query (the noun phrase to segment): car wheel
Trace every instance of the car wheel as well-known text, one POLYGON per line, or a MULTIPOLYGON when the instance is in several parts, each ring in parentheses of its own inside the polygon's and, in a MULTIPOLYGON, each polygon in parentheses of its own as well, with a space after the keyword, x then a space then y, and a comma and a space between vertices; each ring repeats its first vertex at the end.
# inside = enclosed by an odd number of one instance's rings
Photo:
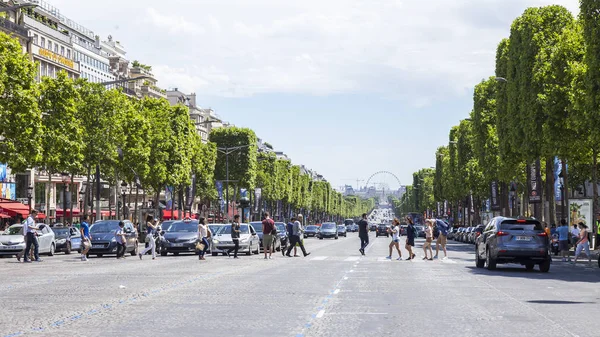
POLYGON ((338 236, 337 237, 336 235, 335 240, 338 240, 338 236))
POLYGON ((486 261, 480 258, 479 253, 477 248, 476 246, 475 257, 476 267, 479 268, 484 268, 486 261))
POLYGON ((323 237, 319 237, 320 240, 323 240, 323 237))
POLYGON ((179 254, 179 252, 174 252, 173 254, 176 256, 180 255, 179 254))
POLYGON ((103 254, 96 254, 96 255, 98 258, 103 257, 103 254))
POLYGON ((161 251, 160 253, 161 257, 162 255, 163 257, 168 255, 168 253, 165 249, 164 251, 161 251))
POLYGON ((260 254, 260 245, 261 244, 257 245, 256 251, 254 252, 256 255, 260 254))
POLYGON ((527 271, 531 271, 533 270, 535 265, 532 263, 527 263, 526 262, 525 267, 527 271))
POLYGON ((68 255, 71 253, 71 243, 69 242, 66 243, 65 254, 68 255))
POLYGON ((489 249, 487 249, 486 259, 487 269, 490 270, 495 270, 496 268, 496 260, 491 257, 491 254, 489 249))
POLYGON ((135 241, 135 243, 134 248, 132 252, 130 252, 131 256, 137 256, 139 252, 139 245, 138 241, 135 241))
POLYGON ((212 252, 212 256, 218 256, 218 252, 212 252))
MULTIPOLYGON (((252 254, 252 250, 251 245, 249 245, 248 250, 246 253, 247 256, 251 256, 252 254)), ((260 249, 259 247, 259 251, 260 253, 260 249)))
POLYGON ((55 250, 55 244, 53 243, 50 248, 50 250, 48 254, 48 256, 54 256, 55 250))
POLYGON ((545 273, 549 272, 551 261, 550 259, 547 259, 543 262, 539 264, 539 268, 541 272, 545 273))

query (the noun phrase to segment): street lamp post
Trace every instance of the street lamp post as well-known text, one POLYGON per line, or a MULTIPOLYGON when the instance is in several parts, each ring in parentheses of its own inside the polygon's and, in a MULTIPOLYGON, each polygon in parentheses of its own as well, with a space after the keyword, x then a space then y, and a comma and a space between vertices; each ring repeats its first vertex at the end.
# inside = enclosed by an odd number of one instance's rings
POLYGON ((32 207, 33 189, 33 185, 32 187, 31 185, 27 187, 27 195, 28 201, 29 213, 31 213, 32 207))
POLYGON ((230 180, 229 179, 229 155, 237 151, 248 147, 252 145, 249 144, 248 145, 244 145, 235 147, 227 147, 217 148, 217 152, 218 151, 226 155, 226 179, 225 181, 226 183, 226 213, 228 217, 229 215, 229 188, 228 190, 230 180))
POLYGON ((62 222, 64 226, 66 223, 66 219, 67 199, 67 184, 69 180, 69 174, 67 173, 62 173, 61 176, 62 176, 63 188, 63 213, 62 222))
POLYGON ((125 219, 126 216, 125 211, 125 201, 128 184, 124 181, 121 184, 122 200, 121 205, 122 209, 122 219, 125 219))

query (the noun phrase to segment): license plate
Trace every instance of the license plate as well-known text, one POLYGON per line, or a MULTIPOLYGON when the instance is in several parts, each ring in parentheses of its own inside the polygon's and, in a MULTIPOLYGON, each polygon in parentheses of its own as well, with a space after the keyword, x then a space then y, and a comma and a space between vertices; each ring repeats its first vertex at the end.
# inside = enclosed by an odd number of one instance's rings
POLYGON ((518 241, 531 241, 531 237, 525 236, 517 236, 516 239, 518 241))
POLYGON ((104 245, 92 245, 92 248, 100 248, 98 249, 104 248, 104 245))
POLYGON ((2 246, 2 249, 5 250, 15 250, 19 248, 16 246, 2 246))
POLYGON ((176 247, 182 247, 183 245, 183 243, 173 243, 173 246, 176 247))

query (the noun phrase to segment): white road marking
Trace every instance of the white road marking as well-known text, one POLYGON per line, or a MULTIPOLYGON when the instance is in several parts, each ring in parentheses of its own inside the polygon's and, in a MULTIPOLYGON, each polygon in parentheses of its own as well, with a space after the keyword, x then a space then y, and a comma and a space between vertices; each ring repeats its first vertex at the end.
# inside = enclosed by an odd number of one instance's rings
POLYGON ((348 280, 348 277, 345 277, 342 279, 347 280, 348 280))
POLYGON ((325 312, 325 310, 321 310, 317 313, 316 318, 322 318, 324 316, 325 312))
POLYGON ((311 257, 311 261, 322 261, 327 259, 329 257, 327 256, 316 256, 312 258, 311 257))
POLYGON ((335 295, 339 294, 340 290, 341 289, 335 289, 333 293, 335 295))
POLYGON ((327 313, 327 315, 388 315, 388 313, 378 313, 352 312, 337 312, 333 313, 329 312, 331 313, 327 313))
POLYGON ((351 262, 352 261, 357 261, 361 258, 357 256, 351 256, 353 257, 349 257, 344 260, 345 261, 351 262))

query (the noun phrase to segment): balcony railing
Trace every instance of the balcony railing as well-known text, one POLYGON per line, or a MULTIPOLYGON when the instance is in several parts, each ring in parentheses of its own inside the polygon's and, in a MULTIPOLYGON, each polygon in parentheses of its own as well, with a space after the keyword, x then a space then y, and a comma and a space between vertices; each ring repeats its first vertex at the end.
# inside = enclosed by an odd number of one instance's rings
POLYGON ((13 22, 9 20, 2 18, 0 18, 0 27, 1 27, 11 32, 13 32, 24 37, 28 37, 28 29, 13 22))

